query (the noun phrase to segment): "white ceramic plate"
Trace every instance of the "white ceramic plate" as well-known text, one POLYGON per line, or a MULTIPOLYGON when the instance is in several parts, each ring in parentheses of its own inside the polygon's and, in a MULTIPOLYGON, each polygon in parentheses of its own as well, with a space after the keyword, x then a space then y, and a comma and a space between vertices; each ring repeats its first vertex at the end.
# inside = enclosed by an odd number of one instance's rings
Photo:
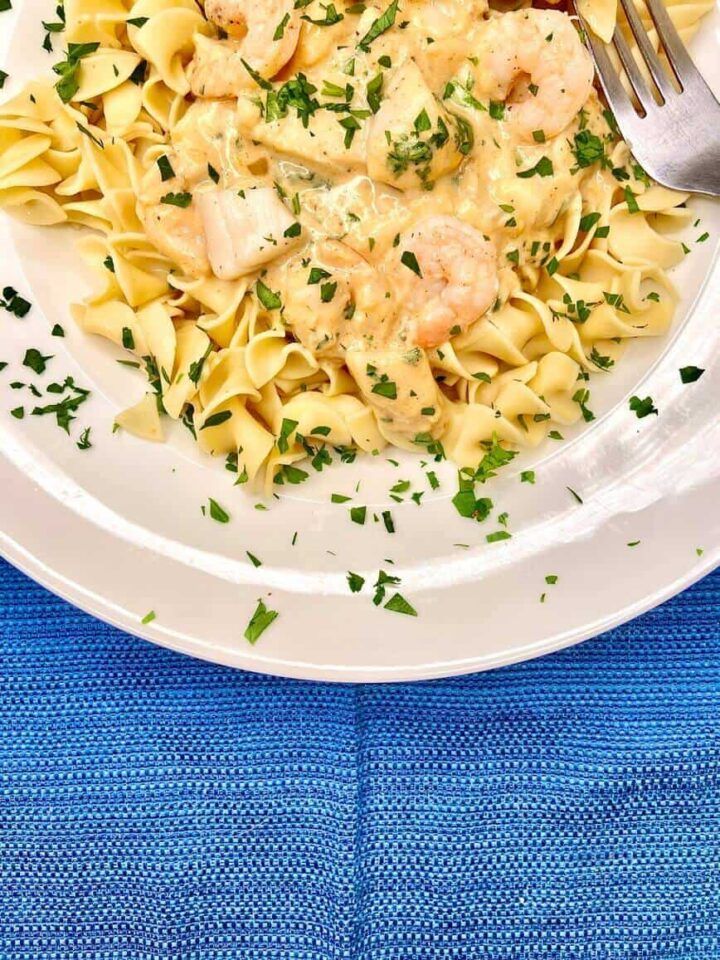
MULTIPOLYGON (((456 489, 452 468, 434 464, 443 486, 433 494, 416 458, 401 457, 397 469, 382 456, 327 470, 259 512, 218 462, 199 456, 182 427, 162 447, 110 432, 114 412, 144 393, 140 376, 114 362, 123 352, 75 330, 67 304, 82 295, 86 281, 73 249, 74 231, 27 228, 0 217, 0 285, 12 284, 35 305, 24 321, 0 311, 1 359, 11 363, 0 376, 0 541, 5 557, 41 583, 95 615, 126 630, 185 653, 247 669, 297 677, 351 681, 383 681, 434 677, 475 671, 539 655, 594 635, 638 614, 679 591, 720 562, 720 373, 716 359, 720 350, 720 265, 716 256, 720 219, 719 205, 699 199, 692 203, 702 223, 686 232, 692 253, 673 275, 684 296, 676 327, 667 339, 633 344, 613 375, 592 377, 592 405, 599 419, 515 460, 485 492, 509 515, 513 539, 488 545, 484 537, 498 526, 462 520, 448 502, 456 489), (93 391, 69 438, 47 417, 12 418, 8 411, 29 398, 8 383, 23 379, 22 357, 29 346, 52 355, 45 382, 71 376, 93 391), (373 607, 371 586, 380 568, 402 579, 401 593, 419 610, 415 619, 373 607), (281 615, 253 648, 241 636, 259 597, 281 615), (382 523, 351 524, 348 506, 366 504, 369 514, 391 509, 397 532, 390 536, 382 523), (401 478, 426 491, 422 505, 393 503, 387 490, 401 478), (653 396, 661 415, 639 420, 628 410, 628 395, 653 396), (233 516, 222 526, 200 513, 212 496, 233 516), (677 369, 688 364, 707 368, 700 382, 683 387, 677 369), (367 578, 364 593, 351 596, 345 578, 350 569, 367 578), (93 449, 80 453, 73 441, 84 426, 92 426, 93 449), (520 483, 520 471, 535 469, 537 484, 520 483), (332 504, 331 492, 353 495, 351 504, 332 504), (52 338, 49 330, 58 321, 66 331, 65 339, 52 338), (145 627, 139 621, 152 608, 158 617, 145 627), (249 562, 247 549, 264 561, 258 569, 249 562), (706 229, 711 239, 701 245, 693 242, 706 229)), ((52 3, 29 2, 1 18, 0 59, 14 85, 49 68, 39 19, 51 19, 52 3)), ((717 91, 720 87, 717 10, 694 45, 697 59, 717 91)))

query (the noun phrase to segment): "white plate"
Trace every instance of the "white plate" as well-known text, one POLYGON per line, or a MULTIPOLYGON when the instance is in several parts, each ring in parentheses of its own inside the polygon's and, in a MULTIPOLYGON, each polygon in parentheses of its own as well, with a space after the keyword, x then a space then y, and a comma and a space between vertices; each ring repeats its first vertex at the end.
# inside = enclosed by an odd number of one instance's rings
MULTIPOLYGON (((716 360, 720 350, 720 267, 716 254, 720 220, 719 205, 700 199, 693 206, 703 223, 686 234, 693 253, 673 275, 684 294, 676 328, 667 339, 634 344, 611 377, 592 377, 592 406, 599 418, 588 427, 565 432, 565 443, 548 441, 536 454, 517 458, 485 492, 509 515, 513 539, 488 546, 484 536, 498 527, 460 519, 449 502, 455 487, 453 469, 436 466, 442 489, 425 494, 423 506, 392 503, 387 490, 398 479, 411 479, 420 490, 429 487, 417 460, 403 456, 397 469, 382 456, 325 471, 260 512, 219 463, 201 457, 180 427, 162 447, 110 432, 114 412, 144 392, 139 376, 114 362, 123 353, 74 329, 67 304, 82 295, 85 279, 72 248, 72 230, 38 230, 0 219, 0 285, 12 284, 35 305, 24 321, 3 313, 1 359, 12 363, 0 376, 0 541, 5 557, 44 585, 104 620, 165 646, 236 667, 297 677, 350 681, 385 681, 443 676, 479 670, 539 655, 594 635, 636 615, 676 593, 720 563, 720 374, 716 360), (52 355, 45 381, 71 376, 94 391, 74 426, 92 426, 93 449, 83 453, 47 416, 13 420, 8 411, 27 399, 26 391, 10 390, 9 382, 22 378, 24 350, 32 346, 52 355), (370 589, 380 567, 402 579, 401 592, 420 612, 416 619, 373 607, 370 589), (350 494, 371 513, 391 509, 398 532, 388 535, 382 523, 351 524, 347 505, 331 504, 330 492, 350 494), (241 636, 259 596, 281 615, 253 648, 241 636), (638 420, 627 408, 632 393, 655 398, 661 415, 638 420), (211 496, 233 515, 224 527, 200 514, 211 496), (677 368, 693 364, 708 370, 697 384, 682 386, 677 368), (346 571, 359 572, 368 581, 362 595, 349 594, 346 571), (537 485, 520 484, 519 471, 533 467, 537 485), (65 340, 49 336, 56 321, 66 329, 65 340), (158 619, 144 627, 139 620, 152 608, 158 619), (246 549, 263 559, 257 570, 248 560, 246 549), (712 239, 699 245, 692 242, 706 229, 712 239), (557 585, 545 585, 550 573, 558 576, 557 585)), ((3 15, 1 44, 8 46, 12 18, 18 21, 12 51, 2 58, 15 83, 48 70, 39 19, 50 18, 52 3, 27 3, 22 10, 3 15)), ((717 11, 704 26, 694 50, 716 90, 720 89, 717 11)))

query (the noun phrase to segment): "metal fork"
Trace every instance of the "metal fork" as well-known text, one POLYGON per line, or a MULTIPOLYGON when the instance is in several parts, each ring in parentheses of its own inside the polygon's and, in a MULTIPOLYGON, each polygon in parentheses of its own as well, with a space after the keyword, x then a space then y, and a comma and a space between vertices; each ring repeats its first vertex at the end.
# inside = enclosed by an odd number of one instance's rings
POLYGON ((623 136, 636 159, 653 179, 669 188, 720 196, 720 104, 691 60, 661 0, 644 0, 679 88, 678 92, 654 49, 632 0, 620 0, 632 34, 652 80, 648 82, 635 59, 620 27, 616 25, 612 42, 637 100, 636 106, 625 89, 608 53, 608 47, 594 35, 588 23, 579 15, 607 100, 623 136), (657 90, 654 96, 652 82, 657 90))

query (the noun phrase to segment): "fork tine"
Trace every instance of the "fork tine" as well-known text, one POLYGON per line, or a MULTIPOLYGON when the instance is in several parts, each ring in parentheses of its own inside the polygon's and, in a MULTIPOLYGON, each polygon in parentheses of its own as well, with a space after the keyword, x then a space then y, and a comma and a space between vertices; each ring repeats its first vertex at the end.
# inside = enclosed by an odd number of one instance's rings
POLYGON ((690 79, 700 78, 700 75, 688 53, 666 9, 662 0, 645 0, 646 5, 657 31, 659 39, 665 50, 666 56, 682 90, 690 79))
POLYGON ((652 45, 636 8, 634 0, 620 0, 626 16, 630 29, 653 80, 664 100, 668 100, 676 92, 652 45))
POLYGON ((613 42, 631 85, 638 100, 646 113, 655 103, 654 98, 625 39, 619 26, 616 26, 613 36, 613 42))
POLYGON ((609 56, 604 43, 594 35, 588 24, 581 18, 584 33, 590 46, 597 69, 601 84, 611 108, 619 124, 623 126, 628 134, 631 130, 634 122, 638 121, 638 116, 632 103, 609 56))

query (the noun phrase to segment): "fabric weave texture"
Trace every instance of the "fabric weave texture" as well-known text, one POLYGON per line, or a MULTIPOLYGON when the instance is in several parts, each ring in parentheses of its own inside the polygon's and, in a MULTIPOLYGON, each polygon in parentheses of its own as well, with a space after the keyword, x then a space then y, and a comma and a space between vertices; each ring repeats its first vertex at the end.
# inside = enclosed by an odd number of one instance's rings
POLYGON ((486 960, 703 960, 720 956, 720 571, 647 616, 609 634, 547 658, 467 678, 392 686, 340 686, 267 678, 200 663, 131 638, 70 607, 8 566, 0 564, 0 960, 486 960))

